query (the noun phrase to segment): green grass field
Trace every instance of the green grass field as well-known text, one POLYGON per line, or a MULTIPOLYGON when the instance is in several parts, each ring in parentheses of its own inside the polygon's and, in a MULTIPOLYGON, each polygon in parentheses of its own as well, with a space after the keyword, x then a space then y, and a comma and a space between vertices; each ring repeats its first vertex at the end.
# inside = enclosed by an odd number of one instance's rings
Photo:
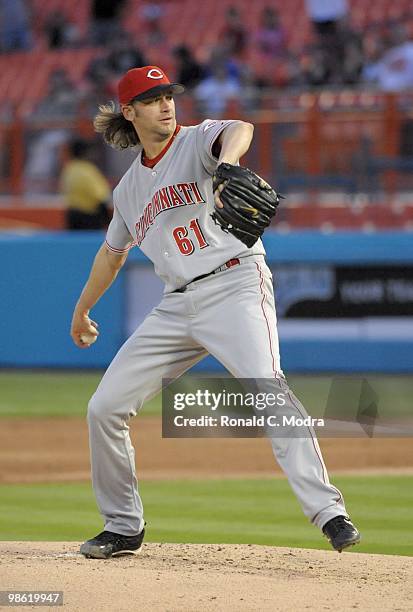
MULTIPOLYGON (((82 416, 86 414, 87 405, 101 378, 103 372, 23 372, 0 372, 0 417, 23 417, 82 416)), ((378 408, 380 416, 399 417, 413 415, 412 397, 413 393, 413 376, 397 376, 367 375, 366 379, 377 395, 378 399, 378 408)), ((293 375, 288 377, 290 386, 313 416, 323 416, 333 376, 312 375, 304 376, 293 375)), ((161 414, 161 397, 159 395, 144 406, 141 416, 161 414)))
MULTIPOLYGON (((156 481, 139 483, 144 500, 148 525, 148 540, 168 542, 245 543, 329 549, 328 544, 302 514, 297 502, 285 480, 248 480, 156 481)), ((0 539, 7 540, 82 540, 96 534, 102 528, 90 484, 60 484, 0 485, 0 539)), ((413 476, 354 476, 334 478, 334 483, 343 489, 348 506, 363 535, 363 543, 355 550, 362 552, 413 555, 413 542, 406 537, 411 531, 411 509, 413 505, 413 476)), ((25 372, 5 371, 0 373, 0 417, 85 417, 88 401, 102 376, 102 372, 25 372)), ((408 416, 412 414, 413 381, 410 376, 366 376, 379 399, 379 415, 408 416)), ((290 386, 314 416, 321 414, 326 404, 332 376, 289 376, 290 386)), ((142 416, 160 414, 161 403, 159 396, 145 405, 142 416)))
MULTIPOLYGON (((101 371, 85 372, 46 372, 12 371, 10 372, 0 372, 0 417, 77 417, 86 415, 88 401, 94 392, 103 374, 101 371)), ((145 405, 145 414, 160 414, 160 396, 145 405)))
MULTIPOLYGON (((330 549, 329 544, 303 515, 286 481, 279 479, 247 480, 165 481, 140 482, 140 490, 144 500, 147 524, 147 541, 206 543, 246 543, 281 546, 330 549)), ((103 526, 97 512, 91 488, 89 484, 0 485, 0 532, 2 540, 83 540, 95 535, 103 526)), ((413 555, 413 541, 406 536, 411 532, 411 510, 413 503, 413 477, 398 476, 386 477, 363 477, 338 477, 333 480, 344 492, 353 517, 362 532, 363 542, 353 551, 376 553, 413 555)))

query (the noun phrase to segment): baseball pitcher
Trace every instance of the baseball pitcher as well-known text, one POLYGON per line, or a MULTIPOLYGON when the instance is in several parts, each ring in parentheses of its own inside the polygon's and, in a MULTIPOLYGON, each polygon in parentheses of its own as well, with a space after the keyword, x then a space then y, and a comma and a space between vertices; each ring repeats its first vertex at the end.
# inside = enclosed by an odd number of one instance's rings
MULTIPOLYGON (((72 339, 79 348, 87 348, 98 335, 98 326, 90 317, 90 311, 112 283, 125 262, 130 248, 136 244, 154 264, 155 272, 165 283, 163 299, 119 350, 103 377, 89 404, 88 417, 93 487, 104 522, 104 531, 81 546, 80 552, 87 557, 106 558, 122 554, 137 554, 144 537, 144 514, 135 471, 134 450, 131 444, 128 423, 145 402, 162 390, 162 379, 176 379, 208 354, 215 356, 235 378, 264 379, 274 393, 282 391, 287 399, 287 413, 304 419, 308 414, 289 388, 280 365, 272 276, 265 262, 265 252, 260 238, 276 212, 279 196, 265 181, 249 170, 239 166, 239 160, 247 151, 253 138, 253 125, 237 120, 206 120, 195 126, 176 125, 174 96, 185 91, 182 85, 171 82, 160 67, 148 66, 129 70, 118 84, 120 112, 112 105, 101 106, 93 124, 108 144, 118 149, 134 147, 136 158, 113 192, 114 212, 106 237, 96 256, 88 279, 74 310, 71 332, 72 339)), ((341 492, 330 483, 318 443, 311 427, 306 437, 270 438, 273 451, 308 519, 321 530, 338 552, 360 541, 360 534, 349 519, 341 492)))

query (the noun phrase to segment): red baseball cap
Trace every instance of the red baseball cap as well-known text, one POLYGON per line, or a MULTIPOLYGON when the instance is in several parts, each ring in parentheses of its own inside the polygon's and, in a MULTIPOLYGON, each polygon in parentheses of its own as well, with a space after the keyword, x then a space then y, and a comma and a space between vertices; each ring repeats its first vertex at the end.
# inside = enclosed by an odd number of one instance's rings
POLYGON ((127 104, 132 100, 141 100, 156 96, 163 91, 168 90, 176 94, 183 93, 185 89, 183 85, 176 83, 171 83, 165 73, 158 66, 147 66, 139 68, 133 68, 126 73, 118 83, 118 96, 120 104, 127 104))

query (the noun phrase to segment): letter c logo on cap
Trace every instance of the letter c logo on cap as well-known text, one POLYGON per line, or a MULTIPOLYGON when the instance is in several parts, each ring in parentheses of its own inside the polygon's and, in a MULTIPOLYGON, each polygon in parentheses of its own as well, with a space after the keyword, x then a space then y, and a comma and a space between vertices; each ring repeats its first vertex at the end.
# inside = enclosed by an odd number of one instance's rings
POLYGON ((162 71, 161 73, 160 70, 154 69, 152 69, 148 71, 147 76, 148 78, 157 79, 162 79, 163 77, 162 71))

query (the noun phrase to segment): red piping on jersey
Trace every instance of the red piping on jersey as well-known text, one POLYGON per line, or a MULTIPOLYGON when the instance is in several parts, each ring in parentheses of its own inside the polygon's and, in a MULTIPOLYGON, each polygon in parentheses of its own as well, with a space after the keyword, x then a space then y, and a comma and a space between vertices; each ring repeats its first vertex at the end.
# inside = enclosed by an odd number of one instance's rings
POLYGON ((172 144, 176 136, 180 130, 182 126, 177 125, 175 130, 168 142, 162 150, 155 158, 149 159, 143 150, 142 155, 142 164, 148 168, 152 168, 161 160, 168 150, 172 144))
POLYGON ((106 246, 112 251, 121 254, 128 252, 134 245, 133 241, 128 247, 127 247, 123 249, 119 249, 114 247, 109 244, 107 240, 105 240, 106 246))

